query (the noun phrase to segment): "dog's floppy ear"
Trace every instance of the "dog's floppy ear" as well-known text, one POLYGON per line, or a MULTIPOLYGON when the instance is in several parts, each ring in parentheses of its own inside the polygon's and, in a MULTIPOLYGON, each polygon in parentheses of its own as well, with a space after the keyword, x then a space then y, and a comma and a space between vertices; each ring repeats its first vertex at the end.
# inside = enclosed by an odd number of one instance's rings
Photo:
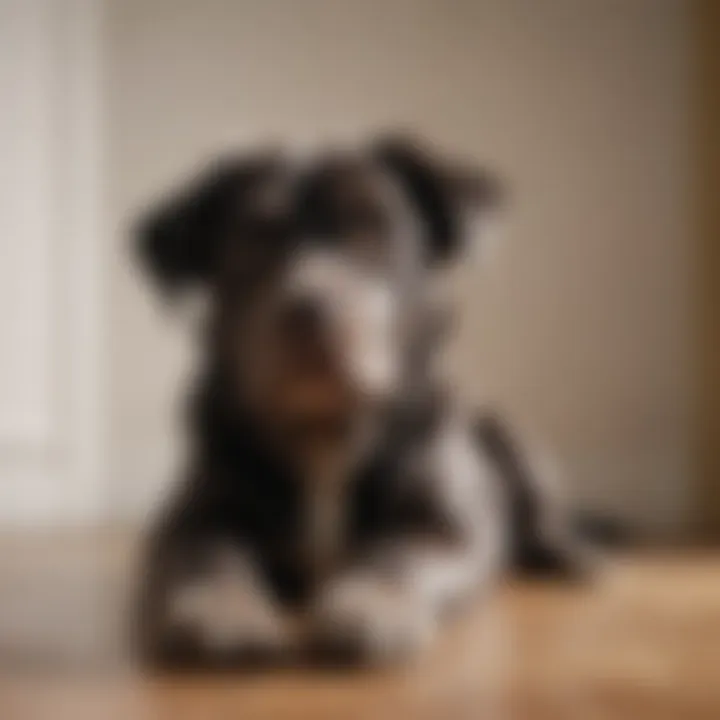
POLYGON ((235 158, 222 162, 215 162, 180 189, 172 192, 141 218, 134 229, 140 264, 166 293, 173 294, 184 289, 205 284, 210 281, 219 261, 221 245, 225 239, 230 222, 240 211, 250 189, 275 164, 276 156, 268 153, 248 158, 235 158))
POLYGON ((441 153, 411 137, 398 135, 381 139, 375 146, 376 155, 398 178, 406 193, 418 210, 426 228, 429 256, 430 261, 446 262, 454 258, 462 248, 477 219, 481 219, 501 207, 505 199, 505 191, 499 179, 488 171, 457 159, 443 157, 441 153))

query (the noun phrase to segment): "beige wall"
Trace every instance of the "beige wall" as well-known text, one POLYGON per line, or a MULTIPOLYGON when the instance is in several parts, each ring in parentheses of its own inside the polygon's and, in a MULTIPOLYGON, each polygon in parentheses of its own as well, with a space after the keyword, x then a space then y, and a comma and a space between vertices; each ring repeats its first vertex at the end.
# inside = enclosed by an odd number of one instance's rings
MULTIPOLYGON (((685 194, 688 171, 687 37, 681 0, 227 0, 113 0, 108 17, 110 124, 111 214, 117 228, 144 200, 216 149, 269 137, 294 138, 406 123, 452 148, 471 153, 499 167, 515 186, 511 237, 490 268, 463 267, 456 278, 467 309, 451 358, 469 395, 498 401, 557 451, 578 494, 652 527, 672 527, 683 521, 687 497, 688 347, 688 267, 690 248, 685 194)), ((127 266, 125 249, 116 233, 112 274, 112 466, 119 507, 143 507, 158 488, 173 455, 171 408, 187 361, 186 347, 127 266)))

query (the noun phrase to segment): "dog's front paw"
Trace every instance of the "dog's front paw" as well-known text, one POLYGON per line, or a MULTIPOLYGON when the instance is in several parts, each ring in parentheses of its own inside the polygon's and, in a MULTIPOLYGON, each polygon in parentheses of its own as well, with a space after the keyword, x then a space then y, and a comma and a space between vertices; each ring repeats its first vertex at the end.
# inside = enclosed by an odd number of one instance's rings
POLYGON ((316 648, 323 659, 336 663, 383 664, 397 662, 413 656, 432 639, 435 631, 435 619, 431 611, 407 589, 389 580, 371 575, 359 574, 346 576, 331 583, 320 596, 315 615, 316 648))
POLYGON ((191 636, 204 657, 213 662, 255 660, 284 649, 287 632, 282 616, 255 578, 245 567, 238 563, 233 572, 225 571, 199 579, 176 589, 170 601, 169 622, 172 627, 191 636))

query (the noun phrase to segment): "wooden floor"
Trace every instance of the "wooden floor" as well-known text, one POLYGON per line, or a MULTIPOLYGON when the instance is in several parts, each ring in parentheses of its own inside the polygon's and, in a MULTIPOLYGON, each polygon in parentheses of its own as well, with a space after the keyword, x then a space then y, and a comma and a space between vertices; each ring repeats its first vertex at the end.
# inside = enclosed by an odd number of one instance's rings
POLYGON ((547 585, 505 586, 486 606, 476 608, 449 628, 434 648, 409 668, 386 673, 334 675, 286 671, 254 676, 145 678, 129 667, 122 650, 121 619, 131 556, 116 538, 74 540, 0 539, 0 719, 5 720, 127 720, 153 718, 198 718, 372 720, 456 719, 523 720, 720 720, 720 555, 635 556, 613 565, 593 590, 547 585))

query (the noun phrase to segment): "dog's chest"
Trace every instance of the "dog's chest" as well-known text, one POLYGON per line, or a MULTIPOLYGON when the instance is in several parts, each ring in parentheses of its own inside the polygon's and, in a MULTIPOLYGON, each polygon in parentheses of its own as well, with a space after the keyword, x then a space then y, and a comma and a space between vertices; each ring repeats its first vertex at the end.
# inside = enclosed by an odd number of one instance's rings
POLYGON ((343 452, 319 454, 305 469, 301 485, 301 493, 298 546, 300 558, 312 585, 321 584, 343 561, 351 545, 350 528, 352 521, 352 503, 351 490, 354 479, 349 457, 343 452))
POLYGON ((260 543, 260 559, 264 566, 265 573, 279 598, 291 604, 302 603, 311 598, 328 577, 353 563, 381 530, 380 526, 386 518, 386 508, 391 505, 386 497, 387 484, 380 481, 389 479, 376 472, 359 471, 345 475, 317 477, 314 484, 295 485, 293 495, 292 512, 284 515, 286 521, 276 524, 260 543))

